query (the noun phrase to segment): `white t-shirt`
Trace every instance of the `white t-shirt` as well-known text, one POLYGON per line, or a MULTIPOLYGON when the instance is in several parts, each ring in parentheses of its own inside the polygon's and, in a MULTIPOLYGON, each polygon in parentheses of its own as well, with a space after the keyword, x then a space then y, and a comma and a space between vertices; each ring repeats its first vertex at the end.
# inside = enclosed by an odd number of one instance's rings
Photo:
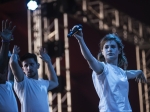
POLYGON ((41 79, 37 80, 30 78, 30 79, 25 76, 24 75, 24 80, 21 82, 16 82, 16 79, 14 85, 14 89, 21 103, 21 112, 49 112, 49 107, 48 98, 48 94, 47 96, 48 90, 49 84, 50 84, 48 80, 45 80, 41 79))
POLYGON ((118 67, 117 66, 102 62, 104 66, 104 69, 102 73, 100 74, 98 74, 94 71, 93 70, 92 77, 94 85, 95 88, 98 95, 100 99, 99 106, 99 111, 102 112, 132 112, 128 98, 128 94, 129 88, 128 80, 126 74, 126 72, 122 69, 118 67))
POLYGON ((0 84, 0 112, 18 112, 18 109, 16 99, 12 88, 12 84, 9 82, 7 80, 5 84, 0 84))

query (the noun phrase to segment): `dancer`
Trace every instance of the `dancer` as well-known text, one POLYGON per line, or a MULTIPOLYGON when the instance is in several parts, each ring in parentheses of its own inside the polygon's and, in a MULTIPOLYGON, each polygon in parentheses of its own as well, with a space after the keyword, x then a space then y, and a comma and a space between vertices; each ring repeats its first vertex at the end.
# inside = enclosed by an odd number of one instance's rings
MULTIPOLYGON (((99 112, 132 112, 128 97, 129 88, 128 79, 132 79, 135 78, 138 82, 140 81, 146 83, 146 80, 142 71, 140 70, 127 70, 127 67, 128 63, 123 50, 124 47, 122 43, 120 38, 115 34, 108 34, 102 38, 101 42, 100 43, 100 51, 98 55, 98 59, 95 58, 91 53, 84 42, 82 30, 80 29, 76 34, 75 32, 74 37, 77 39, 80 46, 81 52, 83 56, 86 60, 93 71, 92 73, 92 77, 93 83, 99 98, 100 98, 99 107, 99 112)), ((78 25, 75 25, 72 29, 72 31, 77 29, 78 25)))
POLYGON ((4 21, 2 21, 2 32, 0 32, 0 36, 2 39, 2 43, 0 53, 0 112, 18 112, 18 108, 15 96, 13 90, 13 84, 10 82, 12 82, 8 77, 8 81, 7 79, 8 73, 11 78, 11 76, 12 75, 9 68, 8 67, 8 62, 9 58, 8 53, 10 56, 9 50, 9 46, 10 42, 12 39, 12 34, 15 28, 15 25, 12 29, 12 23, 10 22, 8 26, 8 20, 4 21))
POLYGON ((20 48, 19 47, 15 45, 13 51, 14 52, 11 56, 10 61, 9 61, 12 72, 13 73, 15 78, 14 85, 14 89, 21 103, 21 112, 49 112, 49 108, 48 97, 47 95, 49 90, 50 90, 58 86, 58 80, 56 74, 52 65, 51 60, 46 51, 46 49, 40 48, 39 53, 40 58, 45 62, 48 68, 48 80, 39 79, 38 76, 38 69, 40 66, 40 65, 37 61, 37 57, 35 54, 31 53, 27 53, 20 58, 20 60, 22 64, 22 70, 20 66, 19 67, 18 58, 18 54, 20 50, 20 48))

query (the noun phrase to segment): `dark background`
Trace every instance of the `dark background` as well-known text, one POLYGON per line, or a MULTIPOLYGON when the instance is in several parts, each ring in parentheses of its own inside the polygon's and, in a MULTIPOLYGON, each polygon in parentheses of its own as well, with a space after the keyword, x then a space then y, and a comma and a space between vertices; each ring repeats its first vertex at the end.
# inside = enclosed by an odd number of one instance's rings
MULTIPOLYGON (((74 38, 70 38, 69 40, 70 52, 70 65, 71 79, 71 83, 72 107, 72 111, 75 112, 98 112, 98 107, 99 99, 93 86, 91 73, 92 71, 89 67, 87 63, 81 54, 77 40, 74 38)), ((15 40, 11 42, 10 46, 10 50, 12 50, 14 44, 20 46, 21 50, 20 55, 21 55, 28 51, 27 28, 27 9, 26 5, 25 0, 11 0, 8 2, 2 3, 2 0, 0 0, 0 21, 5 20, 8 19, 8 20, 13 22, 13 25, 16 25, 17 27, 14 33, 14 36, 15 40)), ((150 25, 150 2, 148 1, 134 1, 134 2, 130 0, 101 0, 109 4, 117 9, 138 20, 148 25, 150 25)), ((103 32, 98 32, 89 26, 85 24, 81 23, 83 24, 83 30, 85 41, 92 54, 96 57, 99 50, 99 46, 98 46, 100 39, 106 34, 103 32)), ((133 112, 139 112, 138 86, 136 82, 133 80, 129 80, 130 87, 129 92, 129 98, 133 112)), ((128 69, 136 69, 136 64, 135 47, 133 44, 123 41, 123 42, 125 46, 125 53, 129 63, 128 69)), ((69 27, 71 28, 74 24, 79 24, 79 21, 69 18, 68 23, 69 21, 69 27)), ((1 22, 0 22, 0 26, 1 26, 1 22)), ((10 104, 11 106, 11 101, 10 104)))

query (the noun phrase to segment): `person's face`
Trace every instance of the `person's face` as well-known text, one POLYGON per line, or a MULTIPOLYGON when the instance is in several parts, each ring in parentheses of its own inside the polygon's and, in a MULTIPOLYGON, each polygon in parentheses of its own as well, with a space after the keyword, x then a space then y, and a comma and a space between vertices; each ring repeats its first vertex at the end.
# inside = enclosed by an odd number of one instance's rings
POLYGON ((108 62, 112 62, 118 60, 118 56, 120 53, 120 49, 119 51, 117 43, 113 40, 109 41, 107 41, 104 45, 102 51, 102 53, 107 63, 108 62))
POLYGON ((27 77, 32 78, 33 78, 38 76, 38 72, 39 64, 35 62, 33 58, 31 58, 24 60, 22 63, 23 67, 21 68, 23 68, 23 72, 27 75, 27 77))

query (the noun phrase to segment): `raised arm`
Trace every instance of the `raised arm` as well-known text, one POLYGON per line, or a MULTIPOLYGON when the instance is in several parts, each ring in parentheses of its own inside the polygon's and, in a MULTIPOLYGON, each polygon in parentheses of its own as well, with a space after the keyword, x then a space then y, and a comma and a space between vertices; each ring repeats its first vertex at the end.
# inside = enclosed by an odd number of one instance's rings
POLYGON ((132 79, 136 78, 136 81, 138 82, 142 81, 140 82, 146 83, 147 81, 142 71, 143 70, 128 70, 126 71, 127 77, 128 79, 132 79))
POLYGON ((47 53, 45 47, 43 50, 42 46, 39 51, 39 57, 45 62, 46 62, 48 69, 48 78, 50 82, 49 90, 50 90, 58 86, 58 79, 55 71, 53 66, 51 62, 51 60, 48 54, 47 53))
POLYGON ((24 75, 23 71, 18 62, 18 57, 19 59, 18 54, 20 52, 20 48, 19 47, 15 45, 13 49, 13 52, 11 56, 9 62, 10 66, 10 70, 11 69, 14 76, 17 82, 19 82, 23 81, 24 77, 24 75))
MULTIPOLYGON (((14 82, 14 76, 11 69, 9 63, 8 65, 8 73, 7 80, 13 84, 14 82)), ((11 52, 9 50, 8 54, 9 60, 11 56, 11 52)))
POLYGON ((7 67, 8 63, 8 58, 5 57, 8 57, 9 43, 3 43, 2 41, 2 44, 0 52, 0 73, 4 73, 4 71, 7 67))
MULTIPOLYGON (((101 65, 101 61, 100 63, 95 57, 94 58, 90 51, 86 45, 84 41, 83 36, 82 30, 81 29, 80 31, 73 36, 76 37, 76 39, 77 39, 80 46, 80 49, 83 56, 86 60, 91 68, 98 74, 102 73, 102 72, 104 68, 102 63, 101 65)), ((76 27, 75 25, 72 30, 76 27)))
POLYGON ((8 57, 9 46, 9 42, 10 42, 12 38, 12 34, 15 28, 15 25, 12 29, 12 23, 10 22, 8 26, 8 20, 4 21, 2 21, 2 32, 0 32, 0 36, 2 39, 2 45, 0 51, 0 73, 3 73, 6 68, 7 68, 8 62, 8 58, 5 57, 8 57))

